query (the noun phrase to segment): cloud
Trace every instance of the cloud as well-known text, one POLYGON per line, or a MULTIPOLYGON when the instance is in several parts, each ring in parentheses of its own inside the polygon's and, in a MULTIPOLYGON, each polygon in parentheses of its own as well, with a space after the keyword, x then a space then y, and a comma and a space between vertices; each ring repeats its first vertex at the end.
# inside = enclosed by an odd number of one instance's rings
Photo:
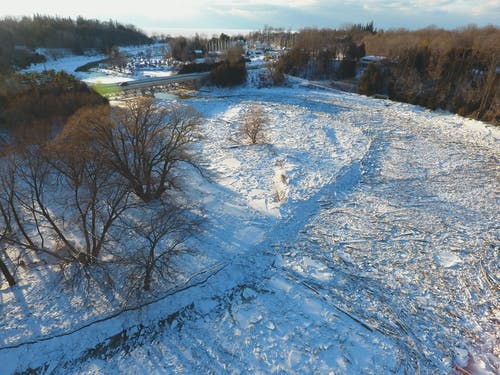
MULTIPOLYGON (((493 12, 499 15, 500 11, 500 2, 497 0, 484 0, 480 1, 476 0, 411 0, 407 1, 395 0, 382 1, 378 0, 363 0, 364 8, 373 12, 393 11, 408 12, 420 12, 433 13, 460 14, 464 15, 473 13, 478 16, 483 15, 487 15, 493 12)), ((355 6, 360 2, 347 0, 351 6, 355 6)))
POLYGON ((46 0, 42 1, 26 1, 10 2, 8 10, 4 6, 0 11, 2 15, 31 15, 35 13, 76 17, 80 15, 87 17, 103 19, 115 19, 122 22, 133 23, 140 27, 158 26, 165 27, 231 28, 254 29, 267 25, 296 29, 309 26, 326 27, 338 27, 346 23, 364 23, 373 21, 378 28, 396 28, 400 27, 413 28, 424 27, 431 24, 452 28, 473 23, 484 25, 489 23, 497 24, 500 17, 500 2, 496 0, 311 0, 275 0, 271 3, 267 0, 181 0, 149 0, 145 3, 119 0, 87 0, 83 3, 55 0, 46 0))
POLYGON ((484 0, 474 4, 472 8, 472 13, 476 16, 480 16, 488 14, 492 14, 497 16, 497 23, 496 21, 497 25, 500 18, 500 2, 497 0, 484 0))
POLYGON ((268 0, 249 0, 245 1, 237 0, 216 0, 214 1, 206 1, 207 4, 211 4, 216 7, 249 7, 276 6, 280 7, 303 8, 307 8, 323 2, 319 0, 274 0, 271 5, 268 0))
POLYGON ((373 21, 378 28, 419 28, 434 24, 440 27, 453 28, 473 23, 484 25, 490 23, 496 24, 500 18, 500 6, 497 0, 392 0, 363 0, 276 0, 271 3, 266 0, 182 0, 183 7, 190 11, 181 11, 168 0, 160 3, 172 11, 158 12, 151 18, 164 20, 172 27, 196 27, 257 29, 267 25, 294 29, 298 29, 311 26, 336 28, 346 23, 365 23, 373 21))

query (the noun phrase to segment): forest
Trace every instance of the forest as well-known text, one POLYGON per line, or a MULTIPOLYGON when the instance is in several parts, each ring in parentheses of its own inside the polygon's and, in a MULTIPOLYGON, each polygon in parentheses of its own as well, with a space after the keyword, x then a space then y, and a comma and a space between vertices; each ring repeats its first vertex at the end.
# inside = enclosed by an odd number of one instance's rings
POLYGON ((31 17, 16 18, 6 17, 0 20, 0 69, 0 73, 16 68, 22 68, 28 66, 33 62, 43 61, 44 57, 34 52, 35 48, 64 48, 72 50, 75 54, 82 54, 85 50, 90 49, 106 53, 115 45, 138 45, 152 42, 150 38, 133 25, 125 25, 111 20, 106 22, 78 17, 76 19, 38 15, 31 17))
POLYGON ((471 26, 460 30, 449 31, 430 28, 411 32, 402 30, 382 33, 367 37, 365 41, 368 53, 386 56, 387 60, 375 65, 366 71, 360 82, 360 92, 368 94, 378 91, 386 93, 391 99, 419 105, 432 109, 443 109, 465 116, 500 125, 500 43, 500 29, 492 26, 481 28, 471 26))
POLYGON ((15 74, 0 76, 0 129, 10 130, 14 133, 21 131, 30 133, 34 127, 60 125, 77 110, 82 107, 108 103, 107 100, 91 89, 84 83, 67 73, 50 70, 39 73, 33 73, 15 74))
POLYGON ((447 30, 431 27, 414 31, 402 29, 385 31, 375 29, 371 23, 366 25, 353 25, 340 30, 305 28, 292 37, 284 38, 282 32, 276 33, 276 39, 268 38, 279 43, 293 39, 293 45, 281 59, 273 66, 273 75, 279 83, 285 73, 310 79, 331 80, 355 79, 357 65, 365 54, 381 57, 367 66, 359 80, 355 80, 359 93, 368 95, 381 94, 395 100, 423 106, 432 109, 443 109, 465 116, 500 125, 500 28, 493 26, 481 27, 471 26, 454 30, 447 30))

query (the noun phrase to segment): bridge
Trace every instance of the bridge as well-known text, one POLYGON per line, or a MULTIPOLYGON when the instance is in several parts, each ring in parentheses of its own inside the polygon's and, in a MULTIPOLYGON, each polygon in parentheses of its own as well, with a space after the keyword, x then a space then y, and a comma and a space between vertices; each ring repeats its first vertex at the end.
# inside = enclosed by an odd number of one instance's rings
POLYGON ((208 79, 210 72, 203 72, 199 73, 180 74, 164 77, 156 77, 146 78, 130 81, 126 81, 116 84, 97 84, 92 87, 104 96, 117 96, 125 94, 128 91, 139 91, 143 92, 149 90, 154 91, 155 86, 159 88, 181 83, 193 83, 197 85, 208 79))

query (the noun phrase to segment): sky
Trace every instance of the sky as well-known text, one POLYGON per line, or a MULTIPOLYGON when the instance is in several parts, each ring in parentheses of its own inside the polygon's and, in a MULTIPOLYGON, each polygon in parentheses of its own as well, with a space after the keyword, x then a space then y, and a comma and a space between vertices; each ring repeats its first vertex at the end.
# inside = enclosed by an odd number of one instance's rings
POLYGON ((391 29, 400 28, 415 29, 431 26, 453 29, 473 24, 480 26, 491 24, 500 26, 500 0, 366 0, 362 1, 346 0, 275 0, 271 1, 257 0, 149 0, 145 1, 129 0, 89 0, 81 1, 47 0, 19 0, 4 2, 0 8, 0 16, 16 16, 37 14, 93 18, 104 20, 112 19, 127 24, 133 24, 148 32, 175 29, 203 29, 226 30, 230 29, 253 30, 262 29, 265 25, 294 30, 298 30, 306 27, 337 28, 349 24, 374 22, 377 29, 391 29))

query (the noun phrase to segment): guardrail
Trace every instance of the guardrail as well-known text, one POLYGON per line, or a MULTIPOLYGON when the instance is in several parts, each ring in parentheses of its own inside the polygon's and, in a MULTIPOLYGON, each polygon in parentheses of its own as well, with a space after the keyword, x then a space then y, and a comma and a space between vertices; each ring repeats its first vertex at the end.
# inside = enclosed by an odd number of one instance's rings
POLYGON ((191 81, 202 80, 208 77, 210 73, 208 72, 203 72, 201 73, 197 73, 181 74, 164 77, 158 77, 146 78, 138 80, 122 82, 118 84, 123 90, 130 89, 134 89, 148 87, 165 84, 172 83, 179 83, 191 81))

